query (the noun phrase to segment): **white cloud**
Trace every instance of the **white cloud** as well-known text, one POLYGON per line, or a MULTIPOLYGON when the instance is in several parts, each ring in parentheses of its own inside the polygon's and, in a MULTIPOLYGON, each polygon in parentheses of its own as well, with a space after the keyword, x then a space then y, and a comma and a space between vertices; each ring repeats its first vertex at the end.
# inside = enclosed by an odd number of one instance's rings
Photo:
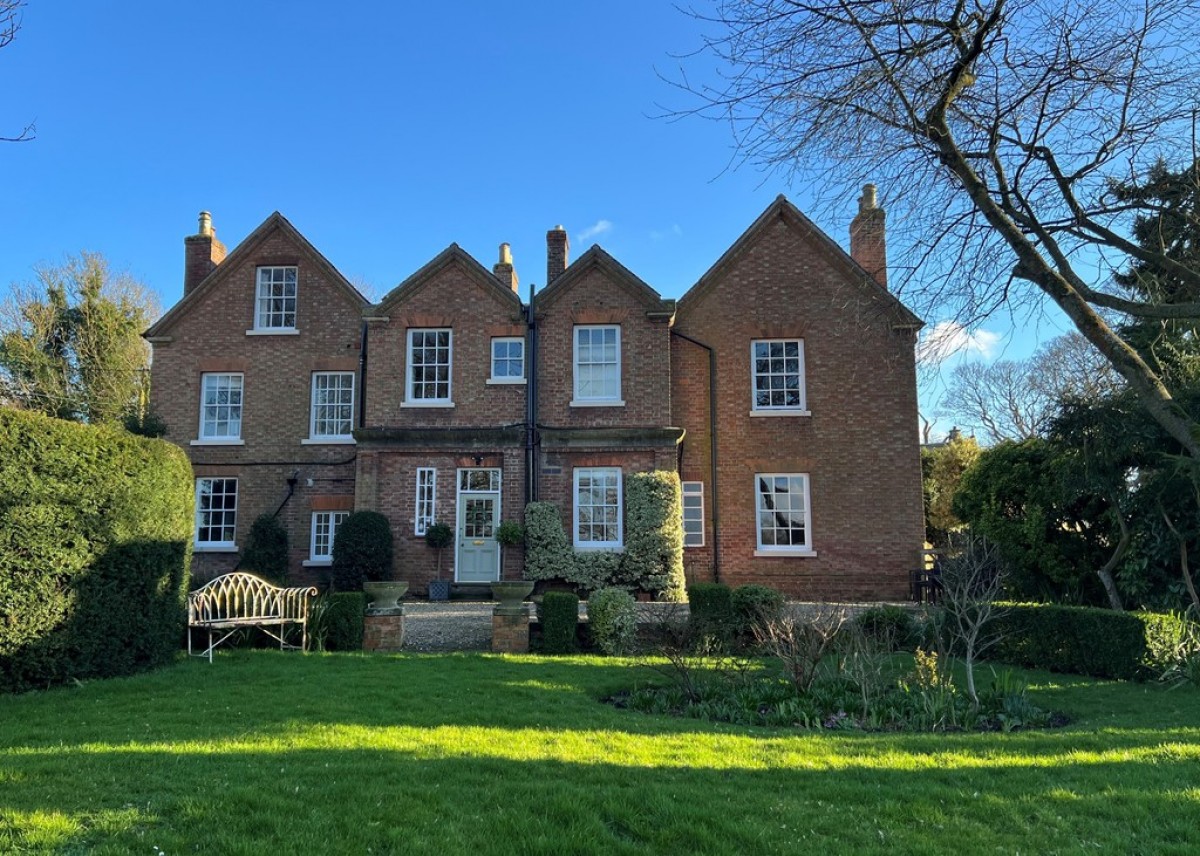
POLYGON ((1000 334, 982 329, 971 331, 960 323, 952 320, 944 320, 937 323, 923 335, 917 347, 917 361, 928 364, 941 364, 954 355, 968 355, 974 353, 985 359, 991 359, 1001 339, 1000 334))
POLYGON ((677 237, 682 236, 683 232, 681 228, 678 224, 673 224, 669 229, 661 230, 650 230, 649 237, 654 241, 660 241, 669 237, 677 237))
POLYGON ((577 241, 582 242, 591 238, 610 232, 613 227, 612 222, 606 219, 599 219, 596 223, 580 232, 577 236, 577 241))

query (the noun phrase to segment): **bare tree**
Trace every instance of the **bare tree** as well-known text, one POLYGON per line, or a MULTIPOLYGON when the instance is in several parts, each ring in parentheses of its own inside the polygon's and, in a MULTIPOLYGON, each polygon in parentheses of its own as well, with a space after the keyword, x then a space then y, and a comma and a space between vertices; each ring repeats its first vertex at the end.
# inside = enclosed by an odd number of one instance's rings
POLYGON ((762 648, 780 661, 788 678, 798 693, 802 695, 808 691, 820 673, 822 662, 832 651, 839 635, 849 619, 849 611, 841 604, 819 603, 804 608, 804 615, 794 606, 754 624, 754 633, 762 648))
MULTIPOLYGON (((0 50, 11 43, 20 29, 22 21, 20 11, 25 4, 24 0, 0 0, 0 50)), ((0 136, 0 141, 7 142, 22 142, 33 138, 35 127, 31 122, 25 126, 21 133, 14 137, 0 136)))
POLYGON ((1122 381, 1108 362, 1078 334, 1068 334, 1048 341, 1027 360, 999 360, 992 363, 964 362, 952 370, 948 388, 941 401, 942 410, 970 428, 981 431, 989 443, 1044 436, 1060 404, 1067 400, 1095 400, 1117 391, 1122 381))
POLYGON ((993 545, 968 532, 955 543, 943 562, 941 575, 942 589, 941 605, 944 628, 963 657, 967 681, 967 692, 976 708, 979 703, 975 682, 974 669, 975 663, 985 651, 999 641, 995 620, 1003 612, 995 603, 1003 589, 1004 569, 997 550, 993 545))
POLYGON ((1199 287, 1200 272, 1130 238, 1133 217, 1153 213, 1153 200, 1122 199, 1113 188, 1142 178, 1159 159, 1190 164, 1195 160, 1200 54, 1193 47, 1200 17, 1200 0, 1149 0, 1084 4, 1071 0, 722 0, 711 17, 695 13, 714 27, 701 52, 718 58, 726 72, 717 85, 680 83, 700 100, 690 111, 730 122, 743 159, 793 171, 842 202, 852 187, 872 179, 885 188, 893 220, 904 221, 900 233, 914 237, 899 278, 919 307, 954 305, 959 318, 977 320, 1000 306, 1051 301, 1124 378, 1156 421, 1195 459, 1200 457, 1200 424, 1176 406, 1164 382, 1105 318, 1106 311, 1127 318, 1188 318, 1200 315, 1200 303, 1147 300, 1113 283, 1111 273, 1138 261, 1199 287))

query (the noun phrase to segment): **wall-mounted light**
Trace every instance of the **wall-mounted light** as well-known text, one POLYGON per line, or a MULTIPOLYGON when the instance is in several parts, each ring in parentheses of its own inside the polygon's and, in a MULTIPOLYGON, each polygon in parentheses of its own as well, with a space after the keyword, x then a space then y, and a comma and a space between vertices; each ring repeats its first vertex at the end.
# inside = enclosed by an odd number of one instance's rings
POLYGON ((474 455, 474 462, 477 467, 482 465, 483 459, 481 455, 474 455))

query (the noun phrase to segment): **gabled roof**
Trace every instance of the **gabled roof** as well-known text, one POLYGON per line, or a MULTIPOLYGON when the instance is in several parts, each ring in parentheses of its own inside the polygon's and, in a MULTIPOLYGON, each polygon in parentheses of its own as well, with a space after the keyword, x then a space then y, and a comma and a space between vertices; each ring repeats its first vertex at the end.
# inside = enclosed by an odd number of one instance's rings
POLYGON ((680 311, 685 312, 687 307, 699 301, 734 263, 763 236, 776 219, 780 219, 790 227, 812 241, 832 262, 883 300, 895 314, 894 326, 922 328, 924 322, 903 304, 896 295, 883 286, 839 245, 781 194, 767 208, 718 260, 679 300, 680 311))
POLYGON ((280 212, 275 211, 267 218, 231 252, 198 284, 145 332, 144 337, 160 336, 207 294, 221 282, 269 237, 276 232, 283 232, 319 269, 323 270, 334 285, 345 291, 350 299, 359 305, 360 310, 369 306, 369 302, 280 212))
POLYGON ((674 313, 675 300, 665 299, 655 290, 634 274, 599 246, 594 244, 545 288, 535 296, 535 303, 540 311, 570 289, 572 285, 594 267, 604 272, 615 282, 644 303, 650 312, 674 313))
POLYGON ((491 291, 497 298, 521 305, 520 297, 513 289, 507 286, 456 243, 452 244, 417 271, 391 290, 373 310, 377 314, 384 314, 394 306, 410 298, 423 288, 437 273, 450 266, 457 264, 482 287, 491 291))

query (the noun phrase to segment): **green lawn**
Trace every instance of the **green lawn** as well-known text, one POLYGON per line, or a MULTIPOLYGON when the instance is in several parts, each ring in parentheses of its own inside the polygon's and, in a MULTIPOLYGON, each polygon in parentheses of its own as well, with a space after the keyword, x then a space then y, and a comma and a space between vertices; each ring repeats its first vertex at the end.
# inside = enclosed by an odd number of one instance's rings
POLYGON ((618 711, 597 700, 634 680, 632 668, 610 660, 469 655, 415 656, 303 655, 243 650, 219 656, 214 666, 192 660, 152 674, 0 700, 0 852, 274 854, 328 853, 819 853, 1200 853, 1200 692, 1030 673, 1034 703, 1068 712, 1075 721, 1066 729, 1013 734, 908 735, 804 733, 748 729, 618 711))

